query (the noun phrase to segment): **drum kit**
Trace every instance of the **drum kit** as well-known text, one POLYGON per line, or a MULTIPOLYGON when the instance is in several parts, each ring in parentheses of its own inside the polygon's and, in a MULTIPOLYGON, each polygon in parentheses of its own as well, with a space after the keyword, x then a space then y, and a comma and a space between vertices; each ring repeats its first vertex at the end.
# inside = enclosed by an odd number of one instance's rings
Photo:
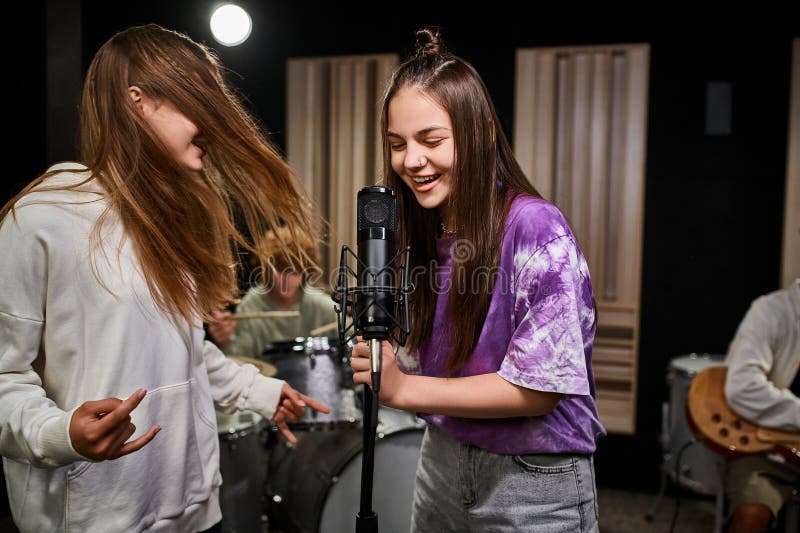
POLYGON ((670 360, 666 373, 666 382, 669 388, 669 403, 665 403, 662 408, 662 427, 660 439, 663 452, 661 467, 661 484, 660 489, 646 515, 647 520, 652 520, 656 508, 666 492, 667 480, 681 487, 700 495, 721 497, 725 458, 711 450, 693 435, 687 416, 687 398, 691 384, 696 374, 704 368, 724 364, 724 354, 690 353, 675 357, 670 360))
POLYGON ((665 445, 664 468, 673 481, 699 494, 711 496, 716 494, 721 484, 721 469, 724 465, 724 458, 693 438, 693 434, 688 424, 686 410, 687 397, 691 383, 697 373, 705 367, 723 364, 724 356, 719 354, 700 354, 692 353, 672 359, 667 374, 667 380, 670 390, 670 402, 667 417, 668 425, 667 434, 661 438, 665 445), (682 454, 678 454, 685 445, 686 447, 682 454))
MULTIPOLYGON (((217 412, 223 482, 220 492, 223 532, 291 533, 354 532, 359 503, 363 441, 361 392, 353 384, 348 351, 341 349, 336 338, 308 337, 272 343, 264 349, 259 359, 231 356, 237 363, 253 363, 262 374, 286 380, 292 387, 322 402, 331 409, 330 415, 311 410, 300 420, 290 426, 299 442, 290 444, 267 420, 253 412, 241 411, 231 415, 217 412)), ((379 412, 374 462, 374 505, 384 531, 408 531, 415 472, 425 424, 415 414, 381 406, 379 412)))

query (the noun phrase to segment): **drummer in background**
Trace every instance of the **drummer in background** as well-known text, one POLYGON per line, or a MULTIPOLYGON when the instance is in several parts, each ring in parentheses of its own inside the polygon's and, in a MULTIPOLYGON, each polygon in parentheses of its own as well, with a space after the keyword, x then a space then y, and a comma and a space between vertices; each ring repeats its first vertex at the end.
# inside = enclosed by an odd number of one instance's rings
MULTIPOLYGON (((302 337, 312 336, 312 330, 329 326, 334 332, 337 318, 332 297, 323 291, 310 285, 305 272, 299 273, 292 270, 290 261, 281 250, 279 239, 287 246, 292 246, 292 238, 288 229, 282 227, 267 232, 266 255, 272 257, 271 263, 272 269, 265 271, 255 270, 251 276, 252 285, 235 310, 238 315, 274 312, 290 312, 282 316, 270 316, 237 320, 235 315, 228 311, 218 311, 213 314, 217 321, 208 324, 208 333, 217 346, 228 355, 258 358, 266 346, 270 343, 302 337)), ((309 257, 317 257, 315 243, 310 241, 299 243, 309 257)))
MULTIPOLYGON (((754 300, 739 326, 730 347, 726 360, 728 368, 725 389, 725 396, 731 408, 746 419, 761 426, 800 432, 800 283, 797 279, 786 288, 769 293, 754 300)), ((733 512, 728 533, 746 532, 751 533, 766 531, 790 496, 793 487, 800 487, 800 468, 786 462, 777 462, 764 455, 752 455, 728 461, 725 488, 733 512)))

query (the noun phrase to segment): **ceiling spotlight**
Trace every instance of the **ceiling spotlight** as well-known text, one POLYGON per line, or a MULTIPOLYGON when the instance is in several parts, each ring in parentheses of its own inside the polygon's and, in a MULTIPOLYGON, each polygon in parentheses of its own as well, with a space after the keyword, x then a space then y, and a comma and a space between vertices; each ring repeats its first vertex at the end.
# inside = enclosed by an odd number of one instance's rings
POLYGON ((252 22, 248 13, 236 4, 224 4, 216 9, 211 17, 210 26, 214 38, 220 43, 226 46, 235 46, 241 44, 249 37, 252 27, 252 22))

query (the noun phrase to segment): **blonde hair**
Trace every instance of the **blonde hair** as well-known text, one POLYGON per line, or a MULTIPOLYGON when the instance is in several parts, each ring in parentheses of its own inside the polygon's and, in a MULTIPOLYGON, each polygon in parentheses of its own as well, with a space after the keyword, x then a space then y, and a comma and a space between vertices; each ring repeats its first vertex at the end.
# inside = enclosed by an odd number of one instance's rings
POLYGON ((296 245, 300 249, 309 257, 316 261, 318 258, 318 254, 315 243, 312 239, 302 236, 297 240, 292 236, 288 227, 279 227, 266 233, 264 241, 264 248, 260 251, 259 255, 265 257, 274 267, 277 271, 286 270, 292 270, 296 271, 290 258, 287 254, 283 243, 296 245))
MULTIPOLYGON (((152 24, 130 28, 115 35, 98 50, 87 72, 82 94, 81 117, 81 159, 107 194, 108 207, 97 222, 92 235, 92 246, 98 246, 101 225, 112 210, 117 213, 137 252, 145 281, 155 302, 173 316, 210 318, 211 311, 239 298, 233 248, 240 247, 258 256, 261 267, 266 266, 266 231, 283 225, 291 239, 279 235, 275 245, 298 272, 314 264, 314 258, 299 243, 315 239, 313 211, 296 183, 292 171, 225 81, 222 68, 214 52, 183 34, 152 24), (134 84, 151 98, 168 101, 197 126, 205 141, 204 171, 195 174, 180 166, 139 112, 127 91, 134 84), (241 221, 247 232, 236 227, 241 221)), ((13 209, 13 203, 34 188, 41 190, 46 174, 36 179, 2 208, 1 217, 13 209)))

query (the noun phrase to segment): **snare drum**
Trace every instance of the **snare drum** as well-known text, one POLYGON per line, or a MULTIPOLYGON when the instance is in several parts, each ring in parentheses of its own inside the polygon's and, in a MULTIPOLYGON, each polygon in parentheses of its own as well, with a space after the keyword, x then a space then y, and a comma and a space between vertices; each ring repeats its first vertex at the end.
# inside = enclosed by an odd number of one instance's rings
MULTIPOLYGON (((270 524, 281 530, 309 533, 325 533, 350 532, 355 530, 356 516, 360 509, 360 489, 363 454, 363 429, 346 428, 333 431, 310 431, 297 433, 298 443, 294 445, 284 441, 270 452, 267 488, 270 524)), ((425 423, 411 413, 380 406, 374 454, 373 509, 379 517, 381 529, 388 532, 409 532, 415 474, 425 423)))
POLYGON ((356 427, 361 423, 362 415, 357 403, 349 360, 349 353, 340 349, 337 340, 324 337, 301 337, 293 340, 271 343, 262 352, 262 359, 272 364, 277 370, 275 377, 286 381, 294 388, 331 408, 330 414, 325 414, 309 408, 299 423, 289 425, 296 430, 356 427))
POLYGON ((668 366, 667 383, 670 388, 670 401, 667 419, 669 431, 665 442, 666 447, 664 467, 672 480, 695 492, 706 495, 714 495, 720 487, 725 461, 724 457, 714 452, 698 441, 688 446, 681 455, 678 480, 676 480, 675 471, 677 456, 681 448, 692 440, 693 435, 687 423, 686 405, 688 392, 694 376, 705 367, 723 364, 724 355, 714 354, 697 354, 693 353, 673 358, 668 366))
POLYGON ((220 445, 220 470, 223 484, 220 488, 220 502, 222 513, 222 531, 227 532, 260 532, 266 529, 266 509, 263 497, 266 479, 267 459, 265 444, 267 433, 267 422, 262 416, 250 411, 238 411, 232 414, 226 414, 218 411, 216 415, 220 445))

